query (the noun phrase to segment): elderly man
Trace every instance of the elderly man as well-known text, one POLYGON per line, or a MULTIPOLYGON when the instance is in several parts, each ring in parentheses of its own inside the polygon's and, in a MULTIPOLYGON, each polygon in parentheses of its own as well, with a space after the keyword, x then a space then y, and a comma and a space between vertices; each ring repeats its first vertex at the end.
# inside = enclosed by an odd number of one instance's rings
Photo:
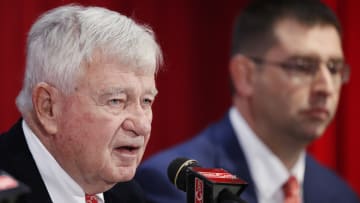
POLYGON ((71 5, 53 9, 41 16, 32 27, 27 39, 27 58, 24 85, 17 98, 17 105, 23 117, 7 132, 0 136, 0 168, 30 187, 31 193, 19 198, 19 202, 63 203, 106 202, 142 202, 143 198, 138 185, 131 180, 142 157, 150 136, 152 117, 152 105, 156 95, 155 75, 162 60, 162 54, 151 30, 118 13, 102 8, 71 5))

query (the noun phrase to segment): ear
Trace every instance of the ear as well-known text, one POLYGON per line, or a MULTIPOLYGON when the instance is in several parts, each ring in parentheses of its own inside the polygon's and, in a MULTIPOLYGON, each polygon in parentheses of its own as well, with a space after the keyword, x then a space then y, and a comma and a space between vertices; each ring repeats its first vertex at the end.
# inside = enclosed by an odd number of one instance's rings
POLYGON ((254 63, 248 58, 245 56, 241 54, 236 54, 238 55, 233 56, 230 61, 230 77, 231 77, 234 90, 238 95, 243 96, 248 96, 252 94, 253 90, 253 85, 254 77, 253 79, 255 68, 254 63))
POLYGON ((42 83, 37 84, 33 90, 32 95, 32 100, 34 108, 34 112, 47 135, 52 135, 56 133, 58 129, 56 120, 57 116, 56 111, 60 94, 59 95, 59 90, 45 82, 40 82, 42 83))

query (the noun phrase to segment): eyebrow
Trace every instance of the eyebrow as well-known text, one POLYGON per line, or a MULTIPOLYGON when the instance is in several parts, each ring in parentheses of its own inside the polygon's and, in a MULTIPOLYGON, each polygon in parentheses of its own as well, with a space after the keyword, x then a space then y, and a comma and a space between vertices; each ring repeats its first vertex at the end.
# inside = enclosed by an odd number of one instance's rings
MULTIPOLYGON (((99 91, 100 97, 104 97, 114 95, 121 94, 126 92, 126 88, 111 88, 109 89, 103 89, 99 91)), ((145 91, 145 94, 150 94, 154 96, 156 96, 158 94, 158 90, 156 88, 154 89, 150 89, 145 91)))

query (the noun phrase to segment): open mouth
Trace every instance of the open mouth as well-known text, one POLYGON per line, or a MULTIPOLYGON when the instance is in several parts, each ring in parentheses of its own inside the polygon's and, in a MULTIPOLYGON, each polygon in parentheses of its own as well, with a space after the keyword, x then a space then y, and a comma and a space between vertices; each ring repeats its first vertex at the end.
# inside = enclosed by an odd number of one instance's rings
POLYGON ((116 151, 123 153, 132 154, 137 153, 140 148, 141 147, 131 146, 122 146, 117 148, 116 147, 116 151))
POLYGON ((131 152, 136 150, 140 148, 136 147, 130 146, 122 146, 124 147, 120 147, 120 149, 130 151, 131 152))

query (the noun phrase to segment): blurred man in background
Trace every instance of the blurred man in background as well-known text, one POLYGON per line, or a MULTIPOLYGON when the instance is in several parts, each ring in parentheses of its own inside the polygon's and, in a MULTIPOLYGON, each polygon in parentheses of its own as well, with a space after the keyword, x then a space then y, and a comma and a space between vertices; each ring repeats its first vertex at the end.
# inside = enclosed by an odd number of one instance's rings
POLYGON ((337 18, 329 8, 319 1, 313 0, 272 0, 268 1, 253 1, 242 12, 236 22, 233 35, 232 54, 229 67, 233 91, 233 105, 223 119, 209 127, 193 139, 152 157, 141 165, 136 177, 146 191, 148 201, 154 203, 186 203, 186 194, 172 186, 166 175, 167 166, 173 159, 184 156, 196 160, 204 167, 225 169, 247 181, 248 186, 240 197, 250 203, 304 202, 308 203, 331 202, 359 202, 358 197, 341 178, 314 160, 305 150, 308 145, 321 136, 335 114, 342 85, 348 81, 349 70, 344 57, 341 40, 341 29, 337 18))

